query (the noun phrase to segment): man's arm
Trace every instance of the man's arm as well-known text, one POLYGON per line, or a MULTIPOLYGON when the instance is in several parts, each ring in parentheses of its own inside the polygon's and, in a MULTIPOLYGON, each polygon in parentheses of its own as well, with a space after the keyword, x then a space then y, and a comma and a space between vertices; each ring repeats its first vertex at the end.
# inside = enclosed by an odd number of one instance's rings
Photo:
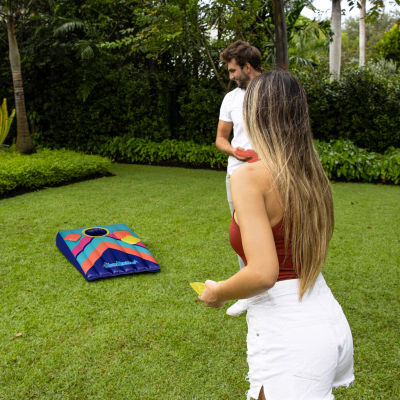
POLYGON ((233 128, 233 124, 234 123, 221 120, 219 120, 217 130, 216 142, 216 146, 220 151, 229 155, 233 156, 234 154, 233 155, 234 150, 229 141, 230 136, 233 128))
POLYGON ((246 161, 250 157, 241 157, 234 153, 237 150, 245 150, 239 147, 236 148, 232 147, 229 141, 233 126, 234 123, 221 120, 219 120, 217 130, 216 142, 216 146, 220 151, 236 158, 241 161, 246 161))

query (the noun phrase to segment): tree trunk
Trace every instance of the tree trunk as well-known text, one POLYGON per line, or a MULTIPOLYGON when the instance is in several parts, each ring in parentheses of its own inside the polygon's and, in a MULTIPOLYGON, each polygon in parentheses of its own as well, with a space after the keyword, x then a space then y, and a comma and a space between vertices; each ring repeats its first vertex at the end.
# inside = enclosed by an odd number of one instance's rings
POLYGON ((359 25, 359 66, 364 66, 365 64, 365 60, 366 40, 366 27, 365 23, 366 9, 366 0, 361 0, 360 16, 359 25))
POLYGON ((15 23, 13 17, 9 16, 7 23, 7 27, 9 47, 9 56, 13 82, 16 114, 17 126, 17 134, 16 149, 23 153, 31 153, 33 150, 33 142, 29 130, 26 111, 23 86, 21 69, 20 56, 18 48, 18 45, 15 33, 15 23))
POLYGON ((331 75, 331 80, 337 79, 340 77, 341 57, 341 7, 340 0, 332 0, 331 28, 333 32, 333 40, 330 44, 329 53, 329 71, 331 75))
POLYGON ((275 29, 275 38, 276 60, 276 66, 281 69, 288 70, 288 54, 287 31, 285 13, 283 4, 283 0, 273 0, 273 14, 275 29))

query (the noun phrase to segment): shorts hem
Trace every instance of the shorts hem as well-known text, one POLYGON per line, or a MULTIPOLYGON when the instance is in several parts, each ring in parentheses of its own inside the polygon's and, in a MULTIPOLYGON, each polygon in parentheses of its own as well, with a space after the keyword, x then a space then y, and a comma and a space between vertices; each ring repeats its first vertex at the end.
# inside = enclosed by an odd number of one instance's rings
POLYGON ((255 398, 254 396, 254 392, 257 391, 253 388, 254 389, 249 389, 246 393, 246 400, 257 400, 259 396, 259 392, 261 389, 262 385, 261 384, 258 390, 258 393, 255 398), (251 394, 249 393, 252 392, 251 394))
MULTIPOLYGON (((337 382, 336 382, 332 384, 332 388, 346 387, 347 389, 355 380, 354 374, 351 378, 337 382)), ((254 392, 260 391, 263 386, 265 387, 265 385, 259 385, 258 389, 254 387, 248 390, 246 394, 246 400, 257 400, 258 398, 258 393, 255 398, 254 396, 254 392), (252 392, 251 394, 249 393, 252 392)))
POLYGON ((347 389, 355 380, 354 374, 351 378, 346 380, 340 381, 337 384, 336 382, 331 386, 334 388, 343 387, 344 385, 347 389))

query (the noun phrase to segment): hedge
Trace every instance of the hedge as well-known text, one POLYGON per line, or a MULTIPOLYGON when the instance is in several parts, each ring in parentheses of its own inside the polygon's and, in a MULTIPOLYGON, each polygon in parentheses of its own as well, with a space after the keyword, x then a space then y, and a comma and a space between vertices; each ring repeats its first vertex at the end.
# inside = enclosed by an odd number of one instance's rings
POLYGON ((109 170, 111 163, 109 159, 96 155, 86 155, 67 150, 57 150, 39 149, 36 153, 29 155, 23 155, 13 150, 8 149, 0 151, 0 198, 14 194, 46 187, 64 184, 75 181, 106 175, 110 175, 109 170))
POLYGON ((328 143, 324 142, 315 141, 316 148, 325 171, 329 179, 333 180, 366 182, 375 182, 400 184, 400 149, 390 148, 383 154, 368 151, 358 147, 348 140, 336 140, 328 143))
POLYGON ((224 169, 227 165, 227 156, 219 151, 214 145, 198 144, 191 141, 179 141, 175 139, 167 139, 161 142, 154 142, 141 138, 118 137, 120 136, 111 139, 100 148, 98 144, 95 145, 94 152, 98 152, 102 155, 110 158, 114 161, 119 162, 160 165, 184 166, 194 168, 201 168, 224 169))
MULTIPOLYGON (((103 144, 99 153, 118 162, 163 165, 175 165, 199 168, 224 169, 227 165, 227 156, 219 151, 214 145, 200 145, 193 142, 186 142, 174 140, 165 140, 161 142, 153 142, 140 138, 116 137, 103 144)), ((315 144, 323 166, 329 178, 333 180, 364 182, 378 182, 400 184, 400 149, 391 148, 384 154, 369 152, 354 145, 350 140, 335 140, 327 143, 315 140, 315 144)), ((97 145, 95 150, 99 151, 99 147, 97 145)))
POLYGON ((320 74, 302 74, 300 78, 307 93, 312 130, 316 138, 325 142, 338 139, 350 140, 358 146, 367 150, 382 153, 392 146, 400 148, 400 81, 397 75, 393 75, 375 72, 371 67, 364 67, 344 71, 340 80, 330 81, 320 74))
MULTIPOLYGON (((31 155, 23 155, 11 150, 0 152, 0 198, 18 193, 50 186, 55 186, 98 176, 109 175, 110 159, 95 155, 86 155, 67 150, 54 150, 42 149, 31 155)), ((184 166, 194 168, 209 168, 221 170, 227 167, 227 156, 222 153, 213 145, 202 145, 174 140, 165 140, 161 142, 150 142, 140 138, 116 137, 103 145, 99 153, 119 162, 134 163, 156 165, 165 165, 184 166)), ((315 140, 315 145, 321 161, 329 179, 337 181, 385 183, 400 184, 400 149, 390 148, 383 154, 375 153, 359 148, 349 141, 343 140, 338 140, 327 143, 315 140)), ((99 151, 98 145, 95 150, 99 151)))
MULTIPOLYGON (((43 81, 44 73, 34 77, 34 86, 26 96, 34 103, 29 105, 35 128, 34 140, 45 147, 60 148, 65 147, 79 151, 84 149, 87 141, 97 141, 100 134, 108 139, 119 136, 129 136, 157 142, 167 139, 184 140, 206 145, 214 142, 219 110, 224 93, 213 80, 190 80, 179 83, 170 79, 170 74, 144 72, 145 66, 132 63, 137 67, 127 66, 110 68, 106 74, 101 68, 91 72, 92 80, 103 83, 96 86, 86 102, 76 101, 76 89, 71 90, 71 73, 61 65, 59 73, 62 78, 51 82, 43 81), (36 85, 45 88, 38 92, 36 85), (65 115, 65 104, 69 105, 65 115)), ((346 69, 339 80, 331 82, 325 70, 321 68, 311 73, 293 71, 299 78, 306 90, 313 133, 318 140, 325 141, 340 139, 350 140, 358 146, 374 152, 383 152, 391 146, 400 147, 400 80, 398 75, 376 71, 370 66, 362 68, 346 69)), ((76 85, 82 73, 79 67, 73 74, 76 85)), ((8 143, 15 139, 15 132, 9 135, 8 143)))

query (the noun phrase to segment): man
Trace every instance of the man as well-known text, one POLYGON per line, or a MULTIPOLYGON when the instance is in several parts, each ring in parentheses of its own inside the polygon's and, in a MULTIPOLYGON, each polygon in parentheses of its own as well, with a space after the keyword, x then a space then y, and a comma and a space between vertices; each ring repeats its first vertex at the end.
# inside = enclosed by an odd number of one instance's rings
MULTIPOLYGON (((243 102, 246 88, 251 80, 261 73, 261 54, 258 49, 246 42, 240 40, 233 43, 224 50, 220 56, 221 60, 226 63, 230 79, 235 81, 238 87, 226 94, 221 106, 216 139, 216 147, 221 151, 229 155, 228 162, 226 181, 227 196, 231 214, 233 213, 233 206, 230 187, 230 177, 235 170, 245 162, 250 161, 257 160, 257 156, 251 148, 251 145, 244 129, 242 113, 243 109, 243 102), (229 140, 233 129, 233 138, 231 142, 229 140)), ((233 316, 239 315, 246 311, 247 307, 247 300, 240 300, 227 309, 227 314, 233 316)), ((242 259, 238 256, 240 269, 244 267, 242 259)))

